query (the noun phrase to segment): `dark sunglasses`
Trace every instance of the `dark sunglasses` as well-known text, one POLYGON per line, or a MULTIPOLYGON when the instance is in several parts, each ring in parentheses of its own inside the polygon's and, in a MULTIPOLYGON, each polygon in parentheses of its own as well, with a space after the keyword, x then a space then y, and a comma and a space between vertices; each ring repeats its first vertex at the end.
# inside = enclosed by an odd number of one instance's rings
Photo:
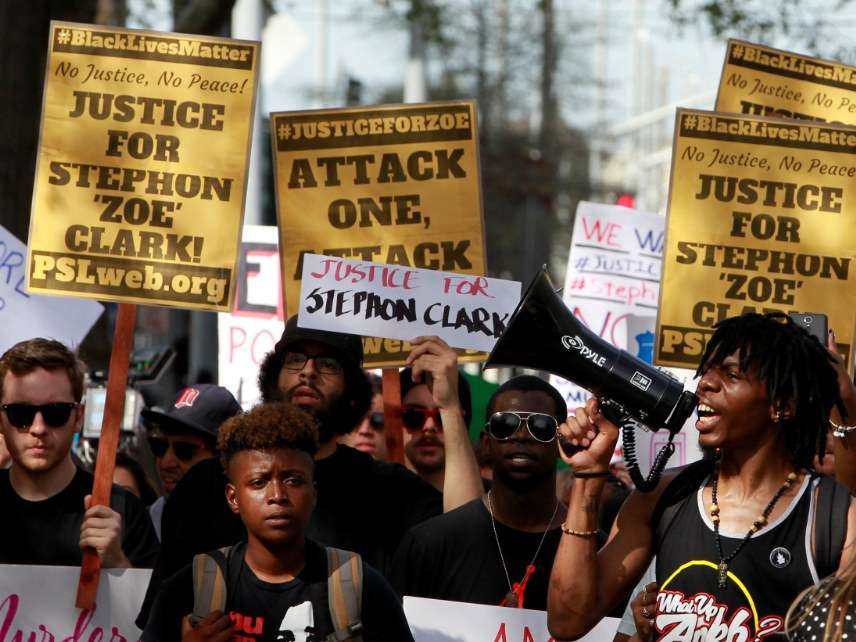
POLYGON ((308 355, 302 352, 287 351, 284 358, 283 367, 290 371, 297 372, 301 372, 310 358, 314 360, 315 368, 319 373, 326 374, 338 374, 343 372, 343 367, 340 361, 336 357, 327 355, 308 355))
POLYGON ((384 428, 384 413, 380 411, 372 412, 367 416, 370 425, 374 430, 379 430, 384 428))
POLYGON ((171 446, 177 459, 183 462, 187 462, 193 459, 200 446, 194 443, 176 439, 171 441, 165 438, 152 436, 148 438, 149 447, 156 458, 160 458, 164 456, 171 446))
POLYGON ((24 403, 11 403, 0 406, 5 413, 10 424, 14 427, 20 429, 27 429, 33 424, 36 414, 40 413, 45 424, 52 428, 61 428, 68 422, 72 411, 80 404, 73 402, 55 402, 41 405, 36 405, 24 403))
POLYGON ((529 412, 503 411, 494 413, 484 427, 492 438, 499 440, 506 440, 512 437, 520 427, 521 423, 525 424, 532 438, 543 443, 550 443, 557 437, 558 423, 555 417, 543 413, 529 412))
POLYGON ((412 406, 406 405, 402 407, 402 425, 410 432, 416 432, 422 430, 428 418, 432 418, 436 427, 437 432, 442 432, 443 428, 439 408, 429 408, 418 406, 412 406))

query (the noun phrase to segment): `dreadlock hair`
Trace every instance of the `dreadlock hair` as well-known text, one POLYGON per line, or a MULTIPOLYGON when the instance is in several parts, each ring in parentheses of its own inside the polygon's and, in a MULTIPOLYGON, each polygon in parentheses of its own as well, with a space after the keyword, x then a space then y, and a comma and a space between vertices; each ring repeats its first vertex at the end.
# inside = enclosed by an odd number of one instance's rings
POLYGON ((707 344, 695 376, 700 376, 712 368, 719 366, 729 356, 739 350, 740 369, 745 372, 755 367, 760 380, 766 384, 767 393, 771 403, 782 408, 792 408, 792 413, 779 421, 781 436, 796 468, 810 468, 814 454, 823 457, 829 414, 834 404, 846 418, 846 412, 840 396, 833 357, 817 338, 812 336, 783 313, 772 312, 764 314, 750 313, 722 320, 714 326, 715 332, 707 344))

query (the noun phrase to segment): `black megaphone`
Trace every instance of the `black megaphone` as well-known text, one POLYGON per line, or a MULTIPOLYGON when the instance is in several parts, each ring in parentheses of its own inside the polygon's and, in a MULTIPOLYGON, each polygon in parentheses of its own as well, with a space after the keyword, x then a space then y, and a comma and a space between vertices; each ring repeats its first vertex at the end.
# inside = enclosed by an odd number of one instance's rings
MULTIPOLYGON (((671 375, 604 341, 575 317, 555 290, 544 267, 530 285, 488 358, 485 367, 516 366, 546 371, 566 379, 588 390, 600 398, 601 411, 610 421, 622 427, 625 459, 633 482, 640 491, 647 492, 655 488, 669 458, 674 450, 673 438, 698 405, 698 398, 671 375), (647 477, 643 477, 639 469, 635 451, 635 428, 639 425, 653 431, 664 429, 669 431, 668 442, 656 456, 647 477)), ((567 453, 570 445, 563 442, 562 446, 567 453)))

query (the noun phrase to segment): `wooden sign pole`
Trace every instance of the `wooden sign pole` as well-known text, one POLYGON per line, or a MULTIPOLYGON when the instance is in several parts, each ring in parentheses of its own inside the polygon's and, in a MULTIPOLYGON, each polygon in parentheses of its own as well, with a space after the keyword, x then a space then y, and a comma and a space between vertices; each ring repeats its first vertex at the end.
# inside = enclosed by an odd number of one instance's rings
POLYGON ((401 388, 398 368, 383 368, 382 373, 382 386, 384 406, 384 429, 389 460, 404 464, 404 448, 401 415, 401 388))
MULTIPOLYGON (((100 434, 95 471, 91 506, 100 505, 109 506, 116 455, 124 409, 125 395, 128 377, 129 364, 133 343, 136 314, 136 304, 119 303, 118 307, 108 376, 104 416, 100 434)), ((75 604, 77 608, 92 609, 95 605, 100 569, 100 560, 94 548, 88 548, 83 551, 83 556, 75 604)))

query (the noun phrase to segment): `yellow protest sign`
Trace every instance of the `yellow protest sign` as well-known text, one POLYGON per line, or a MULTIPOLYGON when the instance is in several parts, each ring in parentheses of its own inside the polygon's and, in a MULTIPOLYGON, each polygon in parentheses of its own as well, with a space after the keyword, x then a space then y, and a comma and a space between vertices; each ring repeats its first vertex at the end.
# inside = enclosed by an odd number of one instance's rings
POLYGON ((850 355, 856 315, 856 273, 853 263, 856 252, 856 130, 847 127, 679 109, 676 120, 666 238, 657 325, 656 364, 688 368, 696 365, 717 320, 751 311, 815 312, 827 314, 843 354, 850 355))
POLYGON ((715 106, 715 111, 856 125, 856 67, 732 39, 728 41, 725 59, 715 106))
POLYGON ((255 42, 52 22, 28 249, 28 288, 32 291, 118 301, 228 311, 240 237, 260 46, 255 42))
MULTIPOLYGON (((419 104, 380 106, 271 114, 271 131, 275 161, 277 204, 287 314, 297 313, 304 254, 316 254, 478 275, 486 274, 478 145, 474 101, 453 101, 419 104)), ((374 367, 402 364, 411 346, 397 339, 364 338, 365 363, 374 367)))

